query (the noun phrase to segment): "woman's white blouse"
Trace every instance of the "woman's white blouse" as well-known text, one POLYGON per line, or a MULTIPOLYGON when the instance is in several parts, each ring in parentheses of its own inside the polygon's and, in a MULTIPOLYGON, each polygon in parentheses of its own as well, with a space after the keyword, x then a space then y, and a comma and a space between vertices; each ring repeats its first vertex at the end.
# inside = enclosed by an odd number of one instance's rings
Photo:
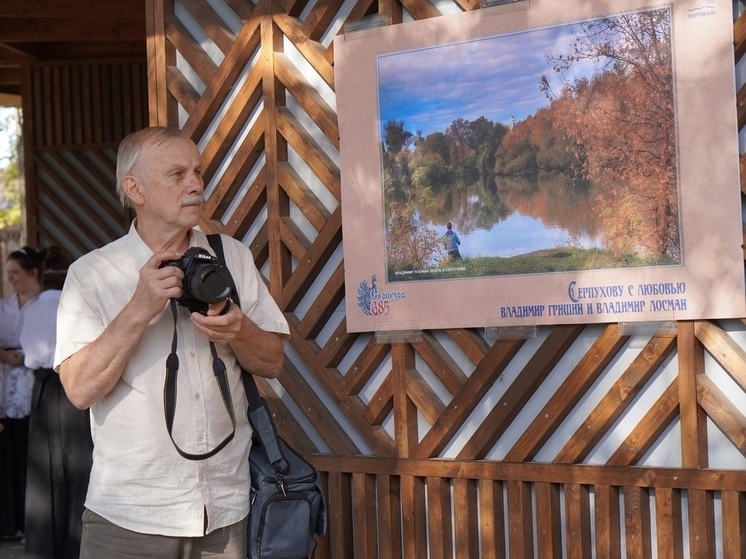
MULTIPOLYGON (((30 414, 33 385, 35 377, 32 370, 24 366, 14 366, 4 362, 0 371, 0 418, 11 418, 18 419, 26 417, 30 414)), ((20 309, 17 296, 14 294, 0 299, 0 345, 3 349, 20 348, 20 309)))
POLYGON ((56 317, 61 291, 57 290, 45 290, 37 297, 26 304, 21 310, 20 344, 25 356, 25 366, 31 369, 46 368, 52 368, 53 364, 56 339, 56 317))

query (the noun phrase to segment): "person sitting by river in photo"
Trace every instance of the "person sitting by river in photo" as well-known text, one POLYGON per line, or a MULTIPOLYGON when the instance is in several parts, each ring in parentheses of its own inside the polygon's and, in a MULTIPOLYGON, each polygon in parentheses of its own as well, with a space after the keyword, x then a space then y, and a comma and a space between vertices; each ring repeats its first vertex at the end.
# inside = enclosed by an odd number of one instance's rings
POLYGON ((459 246, 461 243, 459 236, 452 228, 452 222, 448 221, 446 225, 447 229, 444 238, 444 245, 448 253, 449 259, 452 261, 457 260, 461 260, 462 257, 459 250, 459 246))

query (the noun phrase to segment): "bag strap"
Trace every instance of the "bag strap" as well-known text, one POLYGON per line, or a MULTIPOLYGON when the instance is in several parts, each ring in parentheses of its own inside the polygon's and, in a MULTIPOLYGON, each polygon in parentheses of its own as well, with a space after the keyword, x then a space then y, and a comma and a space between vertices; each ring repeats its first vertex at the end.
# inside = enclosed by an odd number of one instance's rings
MULTIPOLYGON (((288 473, 290 467, 289 463, 282 454, 278 434, 267 404, 260 394, 252 374, 241 367, 241 377, 249 405, 248 418, 267 455, 268 459, 275 469, 278 479, 279 484, 283 476, 288 473)), ((209 234, 207 239, 216 256, 227 270, 228 268, 220 234, 209 234)), ((232 298, 234 303, 240 308, 240 297, 235 289, 232 298)))

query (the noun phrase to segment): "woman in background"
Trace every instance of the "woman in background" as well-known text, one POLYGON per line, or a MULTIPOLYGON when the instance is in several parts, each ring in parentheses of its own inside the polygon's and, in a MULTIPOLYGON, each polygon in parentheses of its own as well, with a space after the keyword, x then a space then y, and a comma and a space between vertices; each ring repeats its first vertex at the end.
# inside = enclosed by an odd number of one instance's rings
POLYGON ((57 373, 52 369, 56 339, 56 314, 62 287, 71 261, 58 247, 50 247, 42 267, 42 293, 23 308, 20 341, 25 357, 25 365, 33 370, 36 377, 33 393, 30 425, 28 469, 26 500, 26 559, 77 559, 79 555, 84 504, 92 458, 92 445, 88 411, 75 408, 66 397, 57 373))
POLYGON ((20 310, 30 301, 38 295, 41 289, 40 270, 42 255, 30 247, 25 247, 10 254, 6 266, 6 273, 14 293, 0 300, 0 535, 5 539, 22 537, 24 530, 24 516, 29 419, 34 378, 33 372, 25 366, 20 344, 20 310))

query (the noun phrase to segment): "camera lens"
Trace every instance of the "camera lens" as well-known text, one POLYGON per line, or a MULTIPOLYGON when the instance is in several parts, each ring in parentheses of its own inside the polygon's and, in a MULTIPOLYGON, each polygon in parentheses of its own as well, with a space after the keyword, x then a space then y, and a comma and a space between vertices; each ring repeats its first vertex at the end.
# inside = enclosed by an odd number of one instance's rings
POLYGON ((209 303, 215 303, 226 299, 230 297, 233 291, 233 281, 231 275, 227 270, 212 263, 206 264, 197 264, 190 269, 188 275, 184 279, 185 283, 188 287, 188 291, 196 299, 209 303))

